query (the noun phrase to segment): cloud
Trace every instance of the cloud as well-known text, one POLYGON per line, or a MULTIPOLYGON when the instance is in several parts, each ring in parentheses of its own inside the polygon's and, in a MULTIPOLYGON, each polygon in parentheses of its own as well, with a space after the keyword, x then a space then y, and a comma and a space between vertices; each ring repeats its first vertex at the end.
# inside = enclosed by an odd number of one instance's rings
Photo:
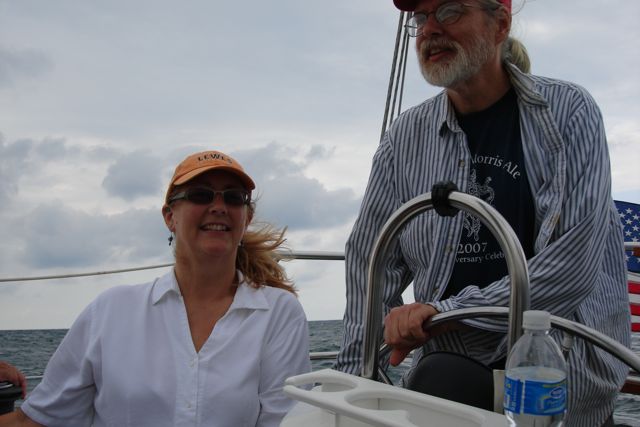
POLYGON ((107 174, 103 181, 102 185, 109 195, 122 198, 128 202, 137 198, 152 195, 158 193, 162 187, 162 170, 160 158, 147 151, 135 151, 126 154, 117 159, 108 169, 107 174))
POLYGON ((638 188, 638 174, 637 169, 640 162, 640 152, 637 147, 640 147, 640 127, 635 119, 622 122, 614 125, 608 135, 611 163, 616 166, 612 168, 612 180, 614 191, 621 192, 636 191, 636 196, 633 200, 640 203, 640 198, 636 197, 640 192, 640 188, 638 188))
POLYGON ((20 79, 38 77, 50 71, 53 67, 53 63, 49 57, 42 51, 34 49, 11 49, 4 47, 0 47, 0 88, 12 86, 14 82, 20 79))
POLYGON ((7 143, 0 133, 0 210, 8 209, 8 204, 20 197, 25 196, 50 197, 72 185, 83 186, 89 182, 88 175, 94 172, 102 164, 111 160, 115 155, 114 149, 107 147, 99 147, 83 145, 71 144, 64 138, 45 137, 40 139, 28 138, 19 138, 7 143), (36 196, 35 192, 45 193, 36 196))
POLYGON ((170 252, 167 248, 166 238, 168 234, 158 209, 132 210, 116 215, 93 215, 57 204, 39 206, 23 218, 20 228, 23 232, 21 238, 23 242, 21 261, 33 269, 73 268, 85 271, 91 266, 112 267, 116 265, 129 265, 168 256, 170 252))
MULTIPOLYGON (((18 270, 84 270, 97 266, 108 269, 116 265, 135 266, 171 257, 166 240, 168 234, 160 213, 160 208, 164 181, 175 165, 187 155, 205 148, 193 146, 173 151, 168 154, 155 154, 142 150, 119 153, 115 161, 111 160, 118 151, 106 150, 106 158, 98 155, 92 147, 78 148, 62 139, 26 140, 0 145, 4 156, 0 165, 13 165, 20 173, 8 174, 15 177, 13 185, 16 189, 22 173, 29 176, 30 183, 47 181, 47 187, 21 185, 21 212, 4 211, 4 222, 7 227, 5 244, 0 245, 0 254, 5 253, 18 270), (74 170, 80 161, 86 171, 105 168, 105 175, 101 180, 87 176, 84 181, 73 180, 73 192, 51 190, 66 186, 59 182, 62 176, 48 170, 61 166, 61 157, 74 170), (97 203, 84 204, 86 195, 97 194, 91 183, 100 184, 107 191, 97 203), (126 201, 110 213, 99 207, 113 205, 110 199, 126 201), (147 197, 136 209, 128 200, 147 197), (150 202, 158 196, 157 203, 150 202)), ((350 188, 327 189, 319 180, 306 176, 306 169, 318 162, 331 162, 336 150, 316 145, 302 149, 271 142, 260 148, 228 152, 238 159, 257 182, 257 220, 268 221, 279 227, 287 226, 290 231, 306 239, 321 230, 326 239, 343 243, 344 235, 333 239, 331 229, 344 226, 352 221, 361 200, 350 188)))
POLYGON ((19 183, 23 177, 34 173, 38 173, 42 168, 44 163, 57 159, 63 158, 67 153, 64 140, 47 138, 40 141, 27 138, 18 139, 10 143, 5 142, 1 133, 0 136, 0 209, 12 199, 18 192, 19 183))
POLYGON ((328 190, 319 180, 305 176, 305 169, 317 161, 331 156, 332 151, 319 146, 312 146, 306 150, 293 148, 275 143, 270 143, 264 147, 240 152, 237 155, 241 162, 257 183, 257 218, 283 226, 287 226, 292 230, 309 230, 341 225, 351 220, 357 211, 360 204, 360 199, 353 190, 347 187, 335 190, 328 190))
MULTIPOLYGON (((17 46, 25 44, 36 46, 55 62, 55 71, 33 91, 19 85, 11 95, 17 102, 0 101, 0 105, 14 116, 13 124, 43 133, 56 132, 68 135, 70 130, 106 138, 141 139, 150 135, 174 135, 184 130, 208 127, 214 134, 227 125, 234 130, 282 128, 279 123, 288 119, 285 129, 322 127, 326 117, 334 127, 354 125, 378 114, 387 85, 389 56, 394 38, 373 42, 350 15, 358 10, 358 21, 379 20, 384 13, 394 10, 392 4, 372 6, 361 0, 348 5, 300 4, 291 0, 280 2, 275 9, 272 3, 252 2, 236 20, 237 7, 230 3, 197 1, 178 3, 167 1, 141 1, 135 5, 122 1, 86 4, 75 0, 46 4, 25 0, 8 5, 3 30, 7 44, 17 46), (353 99, 359 100, 359 107, 353 108, 353 99)), ((396 21, 394 15, 379 31, 392 31, 396 21)))
POLYGON ((17 192, 19 179, 26 160, 27 154, 30 149, 29 143, 20 145, 16 144, 6 144, 1 133, 0 135, 0 209, 8 204, 10 200, 17 192))

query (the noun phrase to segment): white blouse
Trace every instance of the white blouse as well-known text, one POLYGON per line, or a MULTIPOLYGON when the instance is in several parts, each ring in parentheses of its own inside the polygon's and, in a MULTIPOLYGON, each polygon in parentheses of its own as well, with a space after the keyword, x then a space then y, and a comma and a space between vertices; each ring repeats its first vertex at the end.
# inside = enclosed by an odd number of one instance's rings
POLYGON ((294 402, 282 394, 283 382, 287 377, 310 371, 307 321, 302 308, 295 296, 287 291, 270 287, 255 288, 242 281, 227 313, 217 322, 211 334, 198 353, 194 349, 185 308, 174 273, 171 272, 149 284, 115 287, 103 293, 81 313, 50 360, 42 381, 20 407, 34 421, 52 427, 97 426, 137 427, 146 426, 277 426, 294 402))

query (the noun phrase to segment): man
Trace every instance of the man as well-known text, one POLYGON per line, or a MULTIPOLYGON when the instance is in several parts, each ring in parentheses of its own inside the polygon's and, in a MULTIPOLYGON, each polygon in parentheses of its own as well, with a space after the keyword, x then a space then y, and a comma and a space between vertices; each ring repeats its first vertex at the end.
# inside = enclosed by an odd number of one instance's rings
MULTIPOLYGON (((511 21, 510 0, 468 0, 463 3, 438 0, 393 0, 397 8, 414 13, 406 28, 416 39, 416 50, 423 75, 430 84, 443 87, 445 91, 402 114, 386 133, 374 157, 369 182, 356 223, 346 246, 347 307, 344 318, 344 342, 335 367, 359 375, 361 368, 364 306, 369 255, 381 228, 390 215, 406 201, 430 191, 435 182, 451 180, 463 191, 486 200, 505 217, 517 234, 527 257, 531 291, 531 306, 594 328, 628 346, 630 341, 629 318, 621 228, 610 193, 610 169, 606 138, 600 111, 589 93, 575 84, 526 74, 509 62, 516 44, 509 36, 511 21)), ((449 349, 492 366, 503 366, 506 355, 506 321, 471 319, 463 322, 471 327, 428 337, 420 326, 434 314, 460 308, 488 305, 507 306, 510 293, 504 255, 489 231, 474 217, 461 213, 449 219, 430 211, 413 219, 403 230, 386 264, 384 299, 386 309, 385 340, 393 349, 390 362, 397 365, 415 347, 414 364, 424 352, 449 349), (401 293, 413 281, 416 304, 402 305, 401 293)), ((600 426, 610 421, 615 397, 628 371, 624 364, 581 340, 576 340, 568 359, 568 426, 600 426)), ((554 338, 559 341, 562 336, 554 330, 554 338)))

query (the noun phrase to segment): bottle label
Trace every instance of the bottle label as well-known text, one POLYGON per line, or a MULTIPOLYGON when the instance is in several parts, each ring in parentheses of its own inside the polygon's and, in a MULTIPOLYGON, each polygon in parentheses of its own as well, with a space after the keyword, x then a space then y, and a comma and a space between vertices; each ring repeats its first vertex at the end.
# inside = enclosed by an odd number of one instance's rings
POLYGON ((564 412, 566 407, 566 379, 559 381, 551 382, 547 381, 523 380, 506 377, 504 386, 505 390, 504 397, 504 407, 505 411, 535 415, 555 415, 564 412))

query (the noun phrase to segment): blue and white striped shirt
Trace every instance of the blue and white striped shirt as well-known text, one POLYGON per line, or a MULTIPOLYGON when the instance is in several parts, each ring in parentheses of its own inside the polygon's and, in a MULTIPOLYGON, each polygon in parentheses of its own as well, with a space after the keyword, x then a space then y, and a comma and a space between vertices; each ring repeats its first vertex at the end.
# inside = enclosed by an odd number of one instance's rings
MULTIPOLYGON (((532 309, 542 309, 593 328, 626 345, 630 346, 630 322, 621 225, 611 197, 611 172, 605 131, 600 110, 588 92, 575 84, 521 73, 515 66, 507 65, 511 82, 517 92, 525 163, 535 207, 535 255, 528 261, 532 309)), ((458 124, 446 93, 442 93, 406 111, 393 124, 382 140, 374 156, 371 172, 359 215, 346 245, 347 306, 344 317, 344 340, 335 368, 356 374, 361 371, 364 308, 366 299, 366 281, 369 255, 382 226, 394 211, 410 199, 430 191, 436 181, 451 180, 463 191, 468 188, 471 159, 465 135, 458 124)), ((461 236, 463 215, 440 217, 432 210, 415 218, 404 227, 387 261, 384 294, 385 314, 393 307, 402 305, 401 293, 413 281, 415 301, 428 302, 441 312, 461 308, 488 305, 508 306, 509 300, 509 276, 480 289, 471 283, 458 294, 439 302, 454 266, 456 248, 461 236)), ((614 399, 628 372, 627 366, 609 354, 577 339, 568 359, 568 425, 600 426, 613 411, 614 399)), ((446 349, 469 355, 487 364, 506 356, 506 320, 471 319, 464 322, 479 328, 442 335, 425 344, 425 350, 446 349)), ((558 342, 562 335, 554 330, 552 334, 558 342)), ((414 357, 414 364, 422 354, 419 349, 414 357)))

